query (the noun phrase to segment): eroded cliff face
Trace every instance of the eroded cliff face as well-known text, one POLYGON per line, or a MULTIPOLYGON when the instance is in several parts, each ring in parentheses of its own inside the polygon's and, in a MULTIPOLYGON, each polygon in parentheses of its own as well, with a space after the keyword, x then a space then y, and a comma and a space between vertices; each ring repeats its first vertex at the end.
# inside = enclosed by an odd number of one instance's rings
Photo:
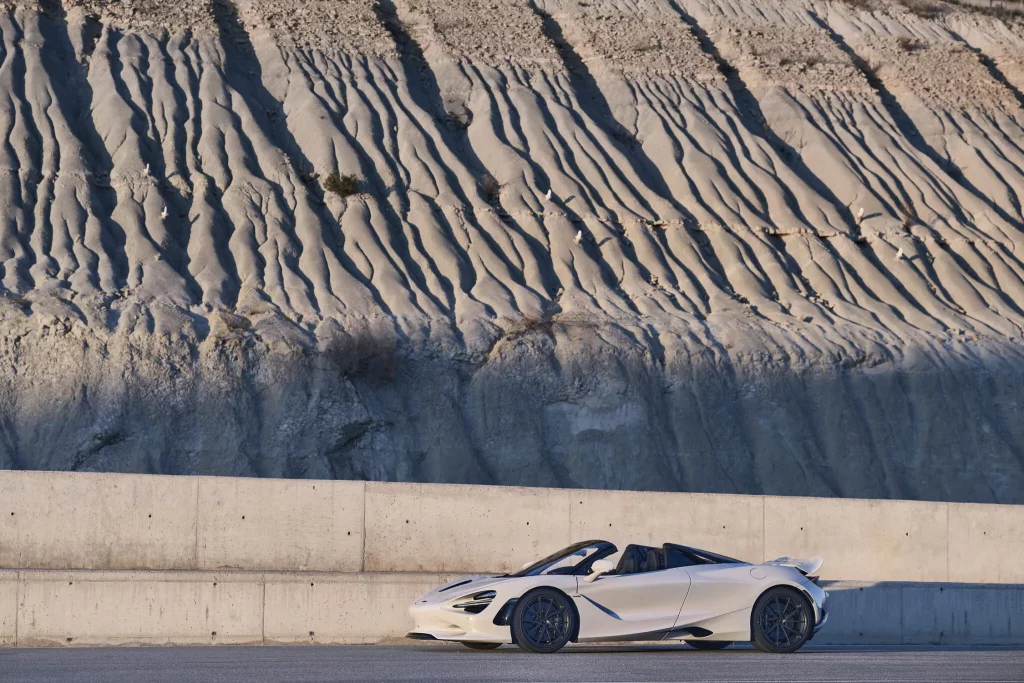
POLYGON ((1024 502, 1024 268, 1016 252, 1022 236, 1024 27, 953 6, 806 2, 659 0, 320 0, 198 0, 182 3, 43 0, 10 7, 1 15, 0 198, 5 208, 0 226, 0 467, 401 480, 1024 502), (359 191, 347 196, 323 189, 332 171, 355 176, 359 191))

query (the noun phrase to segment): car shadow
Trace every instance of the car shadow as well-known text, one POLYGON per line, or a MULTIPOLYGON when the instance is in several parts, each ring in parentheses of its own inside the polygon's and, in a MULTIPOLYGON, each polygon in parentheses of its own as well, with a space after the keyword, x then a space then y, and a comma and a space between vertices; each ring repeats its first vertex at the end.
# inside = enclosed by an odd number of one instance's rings
MULTIPOLYGON (((614 645, 604 644, 566 646, 556 654, 565 655, 637 654, 646 653, 686 653, 698 656, 732 656, 765 655, 748 643, 737 643, 723 650, 710 651, 702 650, 683 644, 651 644, 614 645)), ((862 653, 986 652, 1015 651, 1024 650, 1021 646, 917 645, 817 645, 809 644, 791 655, 862 653)), ((436 643, 438 644, 412 646, 419 652, 456 653, 473 656, 502 655, 533 655, 513 645, 506 645, 494 650, 481 651, 469 649, 455 643, 436 643)))

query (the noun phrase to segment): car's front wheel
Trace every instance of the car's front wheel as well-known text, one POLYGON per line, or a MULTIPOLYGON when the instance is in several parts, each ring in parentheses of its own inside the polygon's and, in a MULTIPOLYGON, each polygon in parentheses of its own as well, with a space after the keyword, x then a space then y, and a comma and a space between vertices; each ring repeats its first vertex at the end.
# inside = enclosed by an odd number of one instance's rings
POLYGON ((576 615, 567 597, 561 592, 551 589, 539 589, 529 593, 517 602, 512 625, 518 646, 523 650, 534 653, 553 653, 565 646, 572 638, 576 628, 576 615))
POLYGON ((471 649, 478 650, 491 650, 499 648, 501 645, 501 643, 473 642, 462 641, 462 644, 467 647, 471 649))
POLYGON ((805 597, 791 588, 780 587, 769 590, 760 597, 754 608, 752 621, 753 643, 760 650, 773 653, 791 653, 803 646, 812 634, 814 616, 811 605, 805 597))
POLYGON ((731 645, 733 641, 718 641, 696 640, 691 641, 685 641, 691 646, 699 650, 719 650, 724 649, 731 645))

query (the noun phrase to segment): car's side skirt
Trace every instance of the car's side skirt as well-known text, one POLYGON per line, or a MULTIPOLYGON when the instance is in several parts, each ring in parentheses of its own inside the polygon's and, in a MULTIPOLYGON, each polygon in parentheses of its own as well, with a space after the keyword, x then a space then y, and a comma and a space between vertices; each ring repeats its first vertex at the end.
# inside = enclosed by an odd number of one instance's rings
POLYGON ((698 627, 689 627, 676 628, 630 634, 623 634, 611 636, 580 638, 578 642, 613 642, 636 641, 652 641, 684 638, 688 636, 703 638, 713 635, 711 631, 698 627))

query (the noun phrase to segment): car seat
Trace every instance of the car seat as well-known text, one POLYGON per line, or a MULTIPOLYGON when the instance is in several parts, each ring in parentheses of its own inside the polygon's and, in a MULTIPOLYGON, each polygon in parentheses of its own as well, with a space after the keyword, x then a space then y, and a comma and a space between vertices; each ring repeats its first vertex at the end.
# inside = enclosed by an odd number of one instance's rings
POLYGON ((630 544, 624 549, 614 573, 621 575, 641 573, 664 569, 668 566, 664 553, 660 550, 655 548, 630 544))

